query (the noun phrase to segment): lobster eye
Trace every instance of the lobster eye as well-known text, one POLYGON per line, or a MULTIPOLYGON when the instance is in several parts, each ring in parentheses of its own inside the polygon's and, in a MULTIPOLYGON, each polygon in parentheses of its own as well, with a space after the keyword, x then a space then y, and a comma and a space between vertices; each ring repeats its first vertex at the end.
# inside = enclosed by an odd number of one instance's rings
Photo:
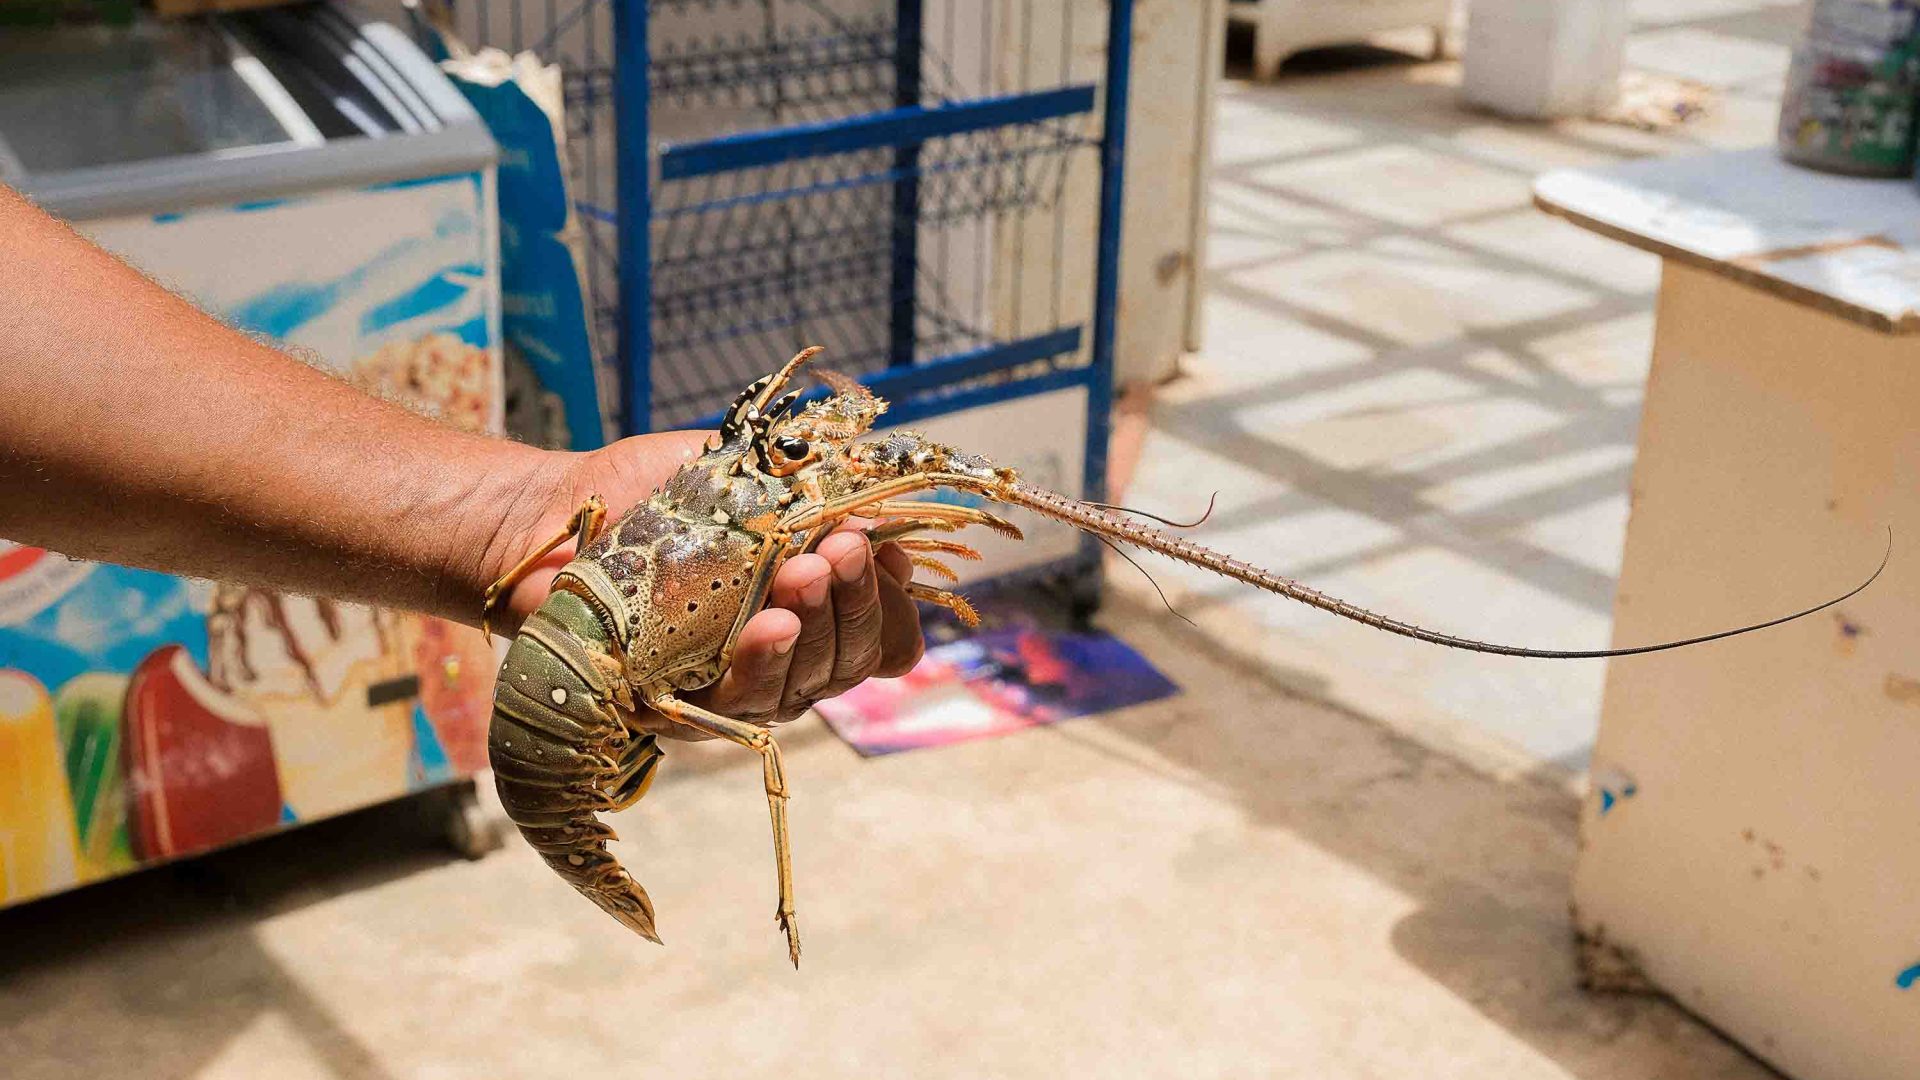
POLYGON ((810 452, 810 446, 806 440, 792 436, 779 436, 772 441, 772 447, 789 461, 796 461, 806 458, 810 452))

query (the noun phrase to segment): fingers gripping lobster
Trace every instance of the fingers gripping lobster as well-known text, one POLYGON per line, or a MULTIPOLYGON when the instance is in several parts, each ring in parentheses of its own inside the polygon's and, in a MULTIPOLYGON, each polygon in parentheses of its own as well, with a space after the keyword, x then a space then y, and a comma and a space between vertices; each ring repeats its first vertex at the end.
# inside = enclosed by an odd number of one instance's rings
MULTIPOLYGON (((1610 650, 1548 650, 1488 643, 1442 634, 1372 612, 1147 525, 1128 515, 1023 484, 1013 470, 900 429, 865 439, 887 404, 843 375, 816 373, 834 393, 795 412, 799 391, 782 391, 819 349, 812 347, 743 391, 700 456, 682 467, 662 489, 609 526, 601 500, 591 496, 559 533, 488 590, 483 616, 544 556, 578 536, 578 554, 558 574, 548 597, 517 633, 499 675, 488 743, 501 802, 524 837, 568 883, 630 929, 658 943, 653 903, 606 847, 615 835, 596 815, 626 809, 646 795, 664 751, 636 720, 642 709, 759 753, 772 824, 778 884, 777 917, 796 967, 801 952, 793 902, 786 808, 788 786, 778 746, 767 728, 716 714, 677 696, 713 684, 726 672, 742 627, 764 605, 774 575, 786 558, 809 551, 850 516, 876 520, 868 537, 902 543, 918 565, 952 581, 952 570, 933 556, 978 558, 966 545, 918 535, 982 525, 1018 539, 1016 526, 984 510, 910 498, 942 487, 1021 507, 1108 539, 1159 553, 1392 633, 1454 648, 1524 657, 1593 658, 1661 651, 1773 626, 1837 604, 1870 585, 1880 571, 1843 596, 1779 619, 1678 641, 1610 650)), ((914 581, 907 591, 975 623, 974 610, 955 593, 914 581)))

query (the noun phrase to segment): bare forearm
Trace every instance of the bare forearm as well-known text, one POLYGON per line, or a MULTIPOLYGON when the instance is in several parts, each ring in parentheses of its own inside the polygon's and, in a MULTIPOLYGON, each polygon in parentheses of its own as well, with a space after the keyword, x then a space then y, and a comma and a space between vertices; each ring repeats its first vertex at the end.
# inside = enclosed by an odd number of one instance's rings
POLYGON ((450 429, 376 399, 216 322, 0 188, 0 536, 89 559, 418 609, 470 622, 479 614, 475 583, 490 570, 483 563, 509 518, 544 514, 566 457, 450 429))

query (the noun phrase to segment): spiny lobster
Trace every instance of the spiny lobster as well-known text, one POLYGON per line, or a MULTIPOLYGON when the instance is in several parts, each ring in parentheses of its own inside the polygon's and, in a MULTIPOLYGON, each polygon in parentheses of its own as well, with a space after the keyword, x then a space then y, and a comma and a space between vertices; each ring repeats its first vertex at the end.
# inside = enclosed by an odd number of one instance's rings
MULTIPOLYGON (((873 519, 869 539, 900 542, 921 566, 953 578, 936 556, 979 558, 965 545, 920 535, 981 525, 1019 539, 1017 526, 985 510, 907 498, 942 487, 1021 507, 1105 538, 1178 559, 1388 632, 1458 649, 1540 659, 1618 657, 1678 648, 1774 626, 1840 603, 1868 587, 1886 565, 1848 593, 1799 612, 1753 625, 1657 644, 1601 650, 1552 650, 1494 644, 1443 634, 1372 612, 1147 525, 1119 511, 1026 485, 1007 467, 901 429, 861 441, 888 406, 844 375, 816 372, 833 393, 794 413, 800 391, 781 391, 820 349, 809 348, 738 395, 702 454, 608 528, 600 498, 590 496, 562 531, 488 590, 482 619, 540 559, 577 536, 579 554, 560 571, 546 600, 518 631, 499 674, 488 749, 502 803, 524 837, 567 882, 628 928, 657 943, 653 903, 605 846, 616 835, 595 815, 629 808, 647 794, 664 750, 634 719, 641 708, 759 753, 771 816, 778 881, 777 917, 796 967, 801 949, 793 903, 786 804, 789 793, 780 751, 768 729, 696 707, 676 695, 711 685, 727 670, 741 628, 765 603, 774 574, 786 558, 808 551, 850 516, 873 519)), ((913 581, 909 594, 976 622, 968 602, 951 592, 913 581)))

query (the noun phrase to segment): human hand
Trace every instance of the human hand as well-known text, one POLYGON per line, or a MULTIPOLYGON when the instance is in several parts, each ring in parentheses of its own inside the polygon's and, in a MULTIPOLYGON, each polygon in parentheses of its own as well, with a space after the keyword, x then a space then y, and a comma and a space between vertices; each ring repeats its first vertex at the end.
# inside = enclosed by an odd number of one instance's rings
MULTIPOLYGON (((683 696, 689 702, 726 716, 760 725, 793 720, 816 701, 839 695, 869 677, 896 677, 912 669, 923 651, 918 609, 904 589, 914 570, 906 553, 891 543, 873 549, 859 530, 867 523, 854 520, 821 542, 815 552, 791 557, 776 571, 767 603, 742 629, 729 669, 715 685, 683 696)), ((633 437, 587 454, 553 455, 554 467, 540 486, 547 493, 528 492, 529 505, 509 514, 490 559, 495 577, 560 530, 587 494, 599 493, 607 504, 609 527, 632 505, 645 499, 687 461, 701 453, 705 432, 675 432, 633 437)), ((550 555, 509 594, 495 629, 507 634, 543 602, 559 569, 574 556, 571 542, 550 555)), ((701 739, 708 737, 649 711, 642 715, 642 726, 670 738, 701 739)))

